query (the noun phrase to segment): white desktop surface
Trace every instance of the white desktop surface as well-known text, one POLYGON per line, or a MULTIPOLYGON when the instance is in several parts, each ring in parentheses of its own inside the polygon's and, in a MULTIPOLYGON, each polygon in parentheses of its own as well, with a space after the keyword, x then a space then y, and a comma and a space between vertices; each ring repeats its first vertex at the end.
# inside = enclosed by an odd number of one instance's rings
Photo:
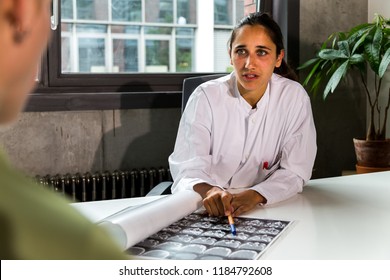
MULTIPOLYGON (((287 260, 291 259, 302 260, 390 260, 390 172, 380 172, 367 174, 344 176, 312 180, 305 186, 303 192, 286 201, 272 205, 257 208, 244 216, 270 219, 290 220, 295 222, 265 253, 261 259, 279 260, 287 260)), ((141 205, 160 197, 135 198, 78 203, 72 204, 75 208, 95 222, 129 206, 141 205)))

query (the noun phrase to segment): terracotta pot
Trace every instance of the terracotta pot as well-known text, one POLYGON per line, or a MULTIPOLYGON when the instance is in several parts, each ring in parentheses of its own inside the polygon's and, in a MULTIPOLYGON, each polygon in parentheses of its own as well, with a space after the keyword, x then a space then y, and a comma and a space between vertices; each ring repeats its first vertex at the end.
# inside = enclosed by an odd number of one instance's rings
POLYGON ((371 167, 386 168, 390 168, 390 139, 374 141, 369 141, 353 138, 357 160, 357 165, 361 167, 371 167))
POLYGON ((386 171, 390 171, 390 167, 385 168, 379 167, 370 167, 360 166, 356 164, 356 173, 358 174, 362 174, 376 172, 386 171))

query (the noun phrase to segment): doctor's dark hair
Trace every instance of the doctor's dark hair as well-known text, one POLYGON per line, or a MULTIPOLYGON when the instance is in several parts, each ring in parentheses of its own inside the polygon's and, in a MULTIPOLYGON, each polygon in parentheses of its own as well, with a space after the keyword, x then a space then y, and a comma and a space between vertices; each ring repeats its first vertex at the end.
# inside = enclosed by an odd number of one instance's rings
MULTIPOLYGON (((279 55, 284 48, 283 39, 283 35, 279 26, 273 19, 269 14, 265 13, 256 12, 250 14, 244 18, 236 25, 231 34, 231 36, 228 42, 229 52, 230 52, 232 48, 232 44, 236 38, 237 32, 240 28, 246 25, 254 26, 259 25, 265 27, 268 35, 276 46, 276 54, 279 55)), ((291 67, 287 64, 285 60, 283 59, 280 67, 274 69, 274 73, 298 82, 298 77, 291 67)))

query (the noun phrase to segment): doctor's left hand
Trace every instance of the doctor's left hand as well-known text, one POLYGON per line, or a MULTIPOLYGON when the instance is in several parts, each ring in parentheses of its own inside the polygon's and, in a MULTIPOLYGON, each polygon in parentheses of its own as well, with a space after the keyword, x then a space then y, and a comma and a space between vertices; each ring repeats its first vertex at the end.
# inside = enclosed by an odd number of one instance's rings
POLYGON ((266 203, 266 200, 262 195, 255 191, 249 189, 236 194, 232 195, 231 207, 232 211, 231 215, 234 217, 238 216, 246 212, 251 210, 259 204, 264 203, 266 203))

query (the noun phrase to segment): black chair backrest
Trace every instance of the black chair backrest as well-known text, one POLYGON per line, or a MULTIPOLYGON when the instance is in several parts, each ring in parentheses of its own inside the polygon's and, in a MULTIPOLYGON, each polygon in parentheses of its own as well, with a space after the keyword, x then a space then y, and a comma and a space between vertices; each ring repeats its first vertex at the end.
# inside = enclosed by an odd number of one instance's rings
POLYGON ((183 80, 182 99, 182 108, 181 106, 182 112, 182 114, 184 110, 188 100, 190 96, 197 87, 201 84, 207 81, 219 78, 228 74, 212 74, 210 75, 200 76, 187 78, 183 80))

